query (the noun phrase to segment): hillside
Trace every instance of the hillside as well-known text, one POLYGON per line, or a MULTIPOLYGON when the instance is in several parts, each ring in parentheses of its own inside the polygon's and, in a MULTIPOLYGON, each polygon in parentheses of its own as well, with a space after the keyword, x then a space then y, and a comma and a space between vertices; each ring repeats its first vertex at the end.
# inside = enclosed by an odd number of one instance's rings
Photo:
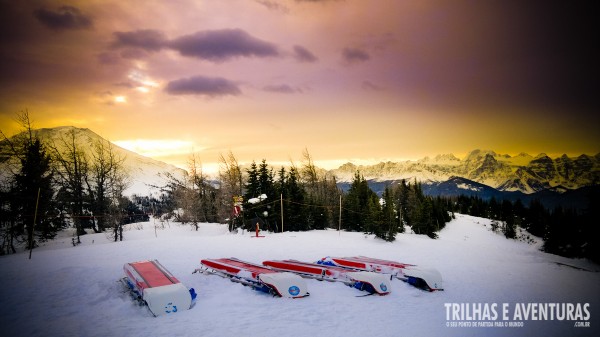
MULTIPOLYGON (((161 185, 164 180, 160 175, 164 176, 165 171, 180 178, 185 174, 184 170, 172 165, 147 157, 138 154, 113 144, 113 148, 118 156, 124 158, 124 167, 129 176, 129 185, 125 191, 125 195, 139 194, 140 195, 149 195, 151 191, 150 185, 161 185)), ((68 140, 68 134, 74 130, 75 136, 82 148, 91 151, 91 144, 100 140, 108 141, 87 128, 78 128, 70 126, 61 126, 63 127, 47 128, 34 130, 34 134, 42 140, 42 142, 48 146, 56 146, 59 150, 64 148, 63 140, 68 140)), ((12 138, 20 137, 22 135, 17 135, 12 138)))
POLYGON ((85 235, 80 246, 72 247, 68 234, 34 250, 31 261, 24 252, 0 257, 0 283, 2 287, 2 305, 0 309, 0 324, 3 336, 148 336, 167 335, 275 337, 284 336, 395 336, 402 335, 425 336, 596 336, 600 331, 596 311, 600 304, 600 267, 587 261, 568 259, 539 251, 539 238, 533 244, 505 239, 502 235, 490 231, 490 220, 458 215, 441 232, 437 241, 415 234, 400 234, 395 242, 388 243, 360 233, 338 232, 334 230, 302 232, 266 233, 263 239, 250 238, 250 233, 230 234, 224 225, 202 224, 197 232, 189 227, 155 221, 128 225, 124 242, 112 243, 102 234, 85 235), (402 261, 437 268, 443 276, 445 291, 428 293, 396 280, 392 280, 392 293, 387 296, 363 296, 363 292, 335 283, 307 280, 310 297, 293 300, 276 298, 215 276, 192 274, 202 258, 236 257, 258 263, 264 260, 289 258, 313 262, 327 255, 334 256, 363 255, 402 261), (144 308, 136 306, 117 280, 123 276, 123 263, 156 258, 187 286, 195 288, 198 294, 197 303, 191 310, 154 318, 144 308), (590 328, 576 328, 574 320, 532 319, 531 315, 514 319, 515 307, 533 304, 590 304, 591 318, 577 320, 592 323, 590 328), (509 319, 464 319, 447 319, 446 305, 498 305, 497 312, 502 316, 501 307, 506 302, 509 309, 509 319), (507 323, 518 322, 518 327, 467 327, 463 325, 491 322, 507 323))

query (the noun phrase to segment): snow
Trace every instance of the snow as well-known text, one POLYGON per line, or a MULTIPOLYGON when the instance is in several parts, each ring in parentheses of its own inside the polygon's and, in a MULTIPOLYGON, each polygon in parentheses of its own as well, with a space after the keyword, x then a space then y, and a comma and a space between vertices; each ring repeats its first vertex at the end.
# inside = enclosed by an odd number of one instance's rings
POLYGON ((433 240, 421 235, 401 234, 394 243, 388 243, 365 234, 330 230, 303 232, 265 233, 266 238, 252 238, 253 233, 230 234, 224 224, 202 224, 197 232, 189 226, 154 221, 130 225, 123 242, 111 243, 103 233, 82 236, 82 245, 73 248, 70 236, 63 236, 33 251, 31 261, 26 252, 0 257, 0 283, 1 287, 0 324, 3 336, 154 336, 158 335, 231 336, 456 336, 475 335, 498 336, 597 336, 599 331, 600 285, 600 267, 588 261, 569 259, 540 252, 538 245, 508 239, 490 230, 491 220, 460 215, 440 232, 439 239, 433 240), (291 259, 315 261, 328 255, 337 256, 362 255, 437 268, 444 278, 444 291, 428 293, 397 280, 391 281, 392 293, 386 296, 363 296, 364 292, 336 283, 306 280, 310 296, 302 299, 275 298, 213 275, 192 274, 202 258, 234 257, 258 263, 268 259, 291 259), (118 281, 123 275, 123 263, 156 258, 186 286, 195 288, 198 298, 193 309, 153 318, 146 309, 135 304, 118 281), (589 303, 589 327, 576 327, 574 321, 524 319, 522 327, 451 327, 457 321, 447 318, 446 303, 489 306, 497 303, 499 315, 504 302, 512 309, 521 304, 571 303, 577 307, 589 303))
POLYGON ((476 191, 476 192, 481 190, 481 188, 472 186, 470 184, 462 183, 460 184, 458 184, 457 187, 461 189, 476 191))

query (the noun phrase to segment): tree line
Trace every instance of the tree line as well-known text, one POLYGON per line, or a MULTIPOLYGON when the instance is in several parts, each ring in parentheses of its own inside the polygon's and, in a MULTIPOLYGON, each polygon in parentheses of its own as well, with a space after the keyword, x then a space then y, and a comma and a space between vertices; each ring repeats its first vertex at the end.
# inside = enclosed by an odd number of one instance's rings
POLYGON ((166 185, 161 188, 164 199, 152 201, 167 206, 176 221, 190 224, 197 229, 199 223, 227 221, 231 230, 255 230, 257 225, 261 230, 280 231, 301 231, 331 228, 373 234, 387 241, 393 241, 397 233, 403 233, 406 226, 416 233, 436 238, 437 234, 451 218, 447 205, 441 199, 424 196, 419 182, 409 183, 405 181, 396 186, 387 188, 382 198, 372 191, 364 178, 358 171, 349 190, 344 193, 337 185, 336 177, 316 167, 309 151, 304 150, 300 166, 293 163, 288 167, 273 168, 263 159, 260 163, 252 162, 248 168, 242 168, 232 153, 220 158, 219 178, 213 182, 204 175, 197 159, 191 157, 187 176, 182 179, 170 176, 166 185))
POLYGON ((447 198, 447 203, 456 212, 497 220, 492 223, 493 229, 502 232, 508 239, 516 239, 518 227, 524 229, 529 233, 543 239, 543 250, 549 253, 575 258, 587 258, 600 263, 600 240, 596 234, 596 224, 600 215, 600 196, 597 191, 591 191, 589 197, 589 206, 581 211, 565 208, 558 206, 552 209, 547 209, 539 200, 533 199, 527 207, 519 200, 513 201, 505 200, 499 201, 494 198, 487 201, 477 197, 460 196, 453 198, 447 198))

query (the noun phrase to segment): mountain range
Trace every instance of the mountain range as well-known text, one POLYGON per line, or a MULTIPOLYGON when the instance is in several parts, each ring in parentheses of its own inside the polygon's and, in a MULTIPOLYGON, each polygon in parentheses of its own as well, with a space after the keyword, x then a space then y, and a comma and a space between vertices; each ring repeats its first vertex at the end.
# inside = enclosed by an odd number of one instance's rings
POLYGON ((426 157, 416 161, 390 162, 382 162, 378 164, 365 166, 357 166, 351 163, 344 164, 337 169, 330 171, 342 182, 352 181, 354 174, 358 171, 368 180, 376 182, 392 181, 404 179, 408 181, 416 180, 426 184, 438 184, 456 177, 466 178, 471 181, 489 186, 499 191, 508 192, 521 192, 525 194, 530 194, 550 189, 561 192, 600 184, 600 153, 593 156, 583 154, 577 157, 570 157, 563 155, 557 158, 551 158, 543 153, 534 157, 526 153, 522 153, 516 156, 501 154, 488 150, 473 150, 465 158, 460 159, 451 154, 439 155, 432 158, 426 157))

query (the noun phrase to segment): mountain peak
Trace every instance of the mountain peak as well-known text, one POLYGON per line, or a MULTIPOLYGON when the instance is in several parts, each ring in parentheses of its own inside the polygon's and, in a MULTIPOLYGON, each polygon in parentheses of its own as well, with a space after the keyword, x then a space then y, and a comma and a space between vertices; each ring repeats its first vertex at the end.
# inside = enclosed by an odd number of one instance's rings
MULTIPOLYGON (((146 157, 113 144, 113 149, 117 155, 124 158, 124 164, 125 169, 130 175, 129 187, 125 191, 125 195, 136 194, 145 195, 150 194, 150 185, 160 185, 164 183, 160 175, 166 172, 178 177, 184 177, 185 171, 172 165, 165 163, 161 161, 146 157)), ((60 151, 63 145, 63 140, 67 140, 71 131, 75 134, 77 146, 82 150, 89 155, 92 150, 92 143, 98 141, 109 141, 87 128, 80 128, 72 126, 58 126, 60 127, 36 129, 31 131, 43 142, 58 147, 60 151)), ((12 137, 20 137, 21 133, 12 137)))
POLYGON ((472 151, 464 158, 464 161, 467 161, 478 160, 487 155, 490 155, 494 157, 497 155, 495 151, 490 150, 486 150, 476 149, 472 151))

